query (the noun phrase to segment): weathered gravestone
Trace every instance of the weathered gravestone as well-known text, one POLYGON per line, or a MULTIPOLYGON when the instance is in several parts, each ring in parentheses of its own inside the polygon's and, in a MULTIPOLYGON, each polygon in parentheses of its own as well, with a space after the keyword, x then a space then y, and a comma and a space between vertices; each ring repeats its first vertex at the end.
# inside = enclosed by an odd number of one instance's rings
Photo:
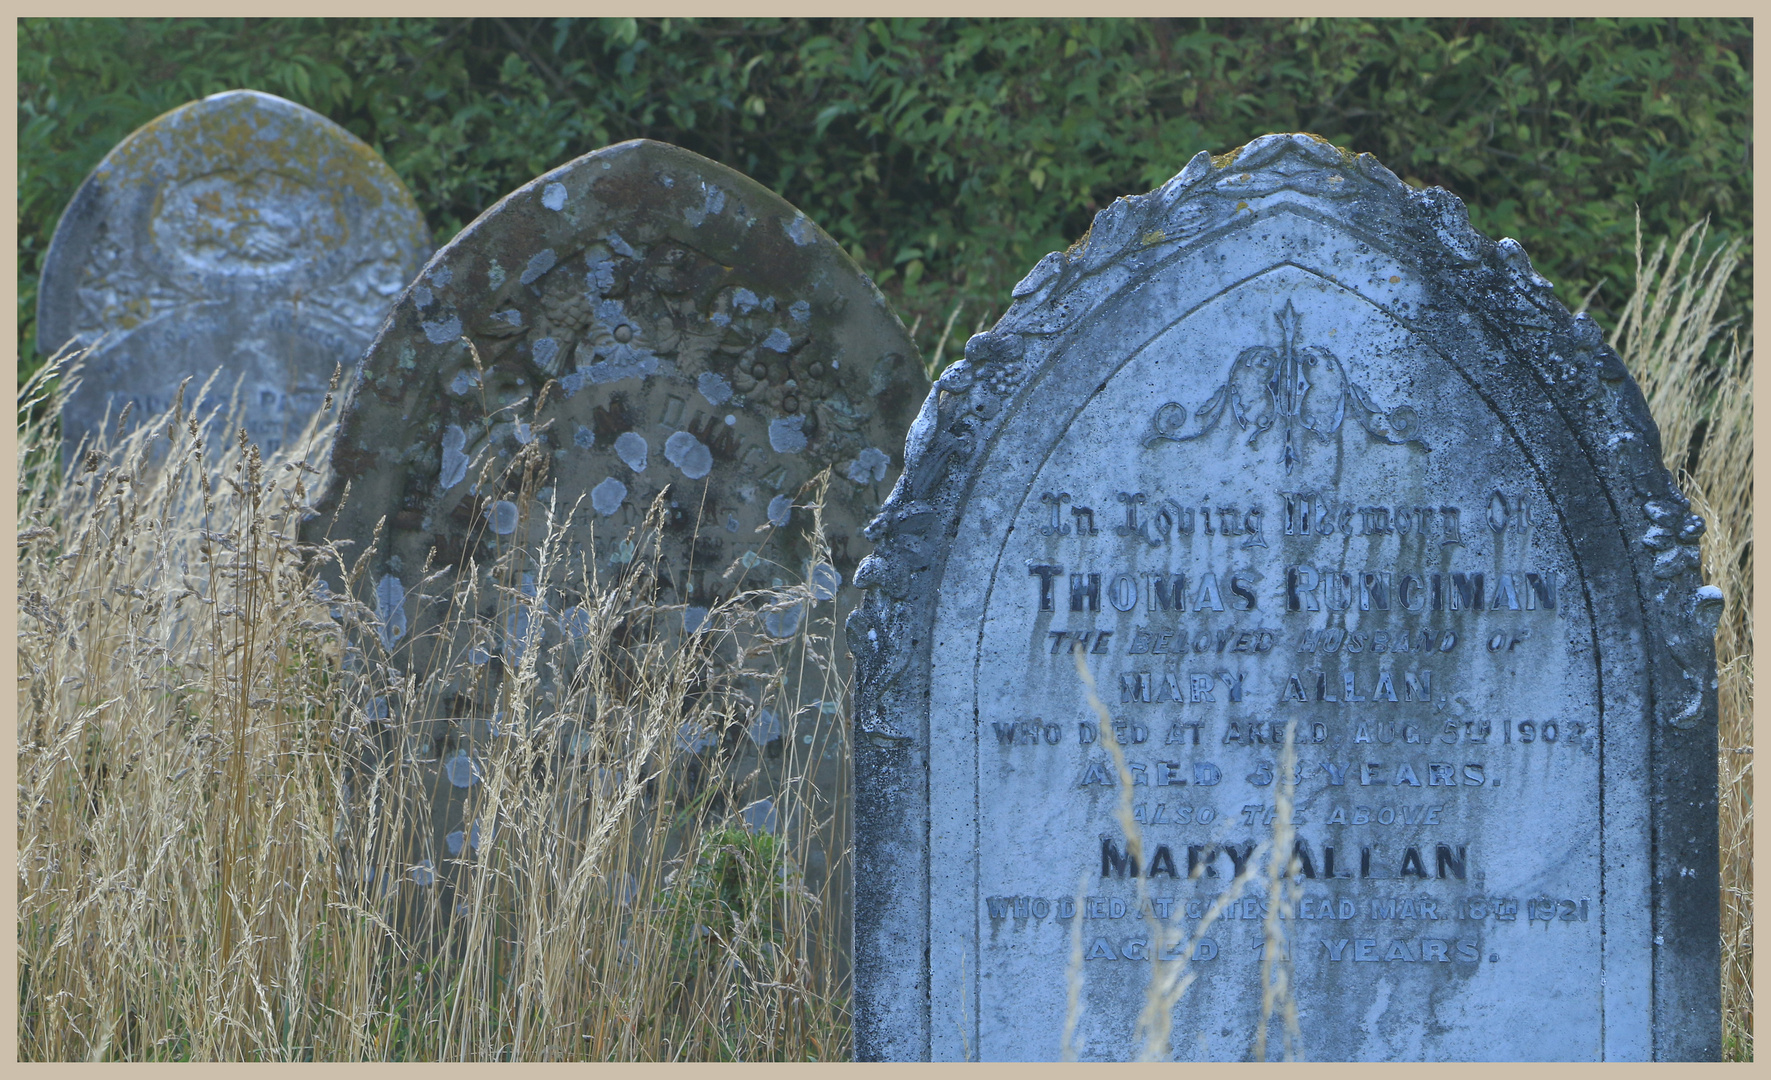
MULTIPOLYGON (((433 256, 370 349, 342 414, 328 485, 302 536, 352 539, 361 555, 385 520, 368 572, 386 643, 402 670, 420 672, 435 709, 397 716, 430 766, 438 792, 431 848, 457 856, 477 760, 494 728, 498 675, 446 680, 441 674, 465 654, 485 672, 511 672, 529 644, 548 651, 587 627, 583 582, 596 575, 607 585, 637 554, 630 538, 664 488, 671 489, 661 548, 658 604, 682 608, 680 628, 695 631, 711 607, 739 590, 804 580, 846 614, 856 592, 845 585, 868 546, 859 529, 875 514, 898 471, 897 450, 927 384, 916 349, 874 285, 830 237, 778 196, 742 174, 680 148, 643 139, 602 148, 539 177, 497 203, 433 256), (550 504, 567 535, 548 581, 525 576, 520 613, 493 585, 495 557, 518 542, 539 553, 550 504), (472 560, 486 577, 472 612, 420 600, 420 576, 443 571, 423 592, 445 597, 472 560), (807 543, 809 480, 833 467, 823 518, 830 562, 818 562, 807 543)), ((795 712, 830 721, 821 685, 803 685, 755 713, 746 747, 796 736, 795 712)), ((767 615, 767 633, 786 640, 798 631, 803 608, 767 615)), ((832 750, 813 766, 827 782, 842 762, 832 750)))
POLYGON ((860 1058, 1057 1058, 1061 1049, 1072 933, 1080 934, 1081 1011, 1073 1046, 1082 1058, 1133 1058, 1160 931, 1193 973, 1157 1058, 1249 1058, 1260 1013, 1267 865, 1252 854, 1273 836, 1284 731, 1295 723, 1295 899, 1279 921, 1294 982, 1302 1055, 1318 1060, 1714 1058, 1719 1045, 1713 626, 1723 598, 1698 580, 1698 520, 1670 481, 1641 395, 1591 319, 1569 316, 1515 241, 1482 238, 1448 192, 1410 190, 1376 161, 1304 135, 1272 135, 1216 160, 1202 153, 1158 192, 1115 202, 1072 251, 1046 256, 1014 290, 1015 305, 938 380, 909 436, 904 474, 870 533, 877 545, 856 582, 870 590, 849 623, 856 664, 856 1047, 860 1058), (1141 853, 1134 854, 1113 813, 1123 790, 1104 741, 1117 737, 1127 761, 1141 853), (1103 731, 1087 704, 1074 656, 1081 651, 1114 721, 1103 731), (1242 863, 1256 875, 1235 905, 1201 927, 1242 863))
POLYGON ((326 118, 282 98, 246 90, 219 93, 174 109, 141 127, 116 146, 86 178, 62 216, 45 259, 38 305, 38 349, 49 356, 69 343, 99 343, 62 412, 64 445, 71 449, 110 412, 114 418, 131 401, 137 419, 169 407, 186 375, 200 383, 220 367, 214 390, 225 403, 239 378, 247 433, 268 452, 297 435, 318 410, 337 365, 353 367, 397 295, 421 266, 430 246, 422 216, 400 180, 371 148, 326 118))

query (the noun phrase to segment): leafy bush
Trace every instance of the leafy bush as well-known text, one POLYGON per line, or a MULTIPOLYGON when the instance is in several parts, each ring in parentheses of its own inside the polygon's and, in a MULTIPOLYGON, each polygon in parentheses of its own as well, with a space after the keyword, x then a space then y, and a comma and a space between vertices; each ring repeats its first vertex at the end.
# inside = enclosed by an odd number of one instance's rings
MULTIPOLYGON (((1411 183, 1443 185, 1465 199, 1478 229, 1519 239, 1572 306, 1588 294, 1602 318, 1619 313, 1632 284, 1635 206, 1649 235, 1667 235, 1708 214, 1716 244, 1750 234, 1751 23, 1747 20, 676 20, 24 20, 19 36, 21 378, 34 368, 35 277, 57 217, 85 173, 125 134, 154 115, 204 94, 243 85, 282 95, 332 117, 377 148, 413 190, 440 243, 513 187, 590 149, 640 135, 680 144, 749 173, 800 206, 869 268, 931 357, 1001 310, 1011 286, 1044 252, 1066 246, 1113 197, 1152 189, 1203 148, 1220 153, 1268 131, 1307 130, 1377 156, 1411 183)), ((1729 290, 1731 314, 1745 314, 1751 297, 1751 245, 1729 290)))

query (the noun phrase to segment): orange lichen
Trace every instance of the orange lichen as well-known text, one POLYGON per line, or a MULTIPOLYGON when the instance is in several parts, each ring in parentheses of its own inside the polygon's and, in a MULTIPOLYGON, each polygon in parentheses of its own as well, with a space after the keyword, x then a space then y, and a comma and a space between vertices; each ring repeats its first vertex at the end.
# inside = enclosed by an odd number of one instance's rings
POLYGON ((1247 144, 1242 144, 1222 154, 1212 156, 1211 161, 1214 168, 1222 169, 1227 167, 1235 161, 1247 144))
MULTIPOLYGON (((398 178, 373 149, 330 120, 290 103, 270 106, 257 95, 237 94, 190 103, 155 118, 118 144, 94 172, 100 178, 170 174, 183 180, 230 173, 242 181, 266 173, 308 188, 329 205, 331 222, 310 222, 306 224, 342 236, 346 230, 345 198, 353 194, 368 211, 380 208, 392 192, 402 192, 398 178)), ((237 212, 241 225, 261 224, 258 207, 247 201, 230 206, 213 192, 199 208, 219 216, 237 212)))

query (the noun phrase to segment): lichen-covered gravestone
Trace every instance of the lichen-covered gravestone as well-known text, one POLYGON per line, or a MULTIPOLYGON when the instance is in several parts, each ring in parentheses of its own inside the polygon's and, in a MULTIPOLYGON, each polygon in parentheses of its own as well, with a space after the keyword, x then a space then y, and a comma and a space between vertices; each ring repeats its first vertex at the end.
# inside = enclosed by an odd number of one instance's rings
POLYGON ((71 449, 109 413, 115 418, 132 401, 136 420, 169 407, 186 375, 199 384, 220 368, 214 392, 224 404, 238 383, 247 434, 269 452, 296 436, 318 411, 337 365, 352 369, 389 308, 429 253, 427 229, 408 191, 374 150, 339 126, 300 105, 267 94, 242 90, 215 94, 172 110, 131 133, 98 164, 69 202, 46 255, 38 303, 38 348, 49 356, 70 344, 97 345, 61 415, 65 446, 71 449))
MULTIPOLYGON (((512 670, 531 638, 545 650, 586 629, 584 582, 593 575, 606 586, 639 556, 630 537, 667 486, 656 602, 682 609, 682 627, 694 631, 712 606, 736 591, 805 580, 846 613, 855 591, 844 586, 869 545, 858 533, 891 488, 903 435, 928 384, 909 336, 872 283, 830 237, 778 196, 740 173, 680 148, 640 139, 595 151, 537 178, 504 198, 438 251, 399 303, 368 354, 345 407, 331 461, 334 473, 303 536, 351 539, 360 555, 386 520, 368 569, 387 644, 404 670, 439 673, 465 654, 484 669, 512 670), (519 542, 539 553, 550 505, 565 535, 549 581, 523 580, 525 613, 512 614, 490 579, 497 556, 519 542), (427 566, 445 573, 423 592, 445 596, 471 562, 487 576, 473 612, 420 601, 419 582, 427 566), (809 480, 833 467, 823 515, 829 563, 807 546, 809 480)), ((481 753, 493 717, 483 675, 475 685, 426 683, 442 713, 402 718, 436 723, 419 747, 445 763, 481 753)), ((752 727, 757 744, 794 735, 779 702, 752 727)), ((800 627, 800 608, 768 615, 767 633, 790 639, 800 627)), ((461 823, 458 805, 434 815, 439 839, 461 823)), ((464 792, 475 782, 465 760, 449 780, 464 792)))
MULTIPOLYGON (((1091 1058, 1242 1059, 1254 1054, 1268 932, 1284 941, 1269 959, 1290 974, 1302 1055, 1314 1060, 1689 1059, 1718 1054, 1718 902, 1713 630, 1723 597, 1698 579, 1699 520, 1671 483, 1640 393, 1592 320, 1568 315, 1515 241, 1482 238, 1448 192, 1411 190, 1375 160, 1303 135, 1269 135, 1217 160, 1203 153, 1162 189, 1108 207, 1072 251, 1046 256, 1014 291, 1014 306, 938 380, 909 436, 904 475, 869 533, 878 545, 857 576, 868 594, 849 622, 856 667, 856 1047, 860 1058, 1057 1059, 1065 1030, 1073 933, 1082 988, 1074 1051, 1091 1058), (1261 845, 1273 841, 1288 784, 1296 795, 1289 886, 1270 895, 1261 845), (1141 1024, 1150 977, 1186 957, 1193 984, 1141 1024), (1075 664, 1080 651, 1113 721, 1097 723, 1075 664), (1207 918, 1244 866, 1255 876, 1234 904, 1207 918), (1114 816, 1129 789, 1137 846, 1114 816), (1107 741, 1122 748, 1131 781, 1123 789, 1107 741), (1296 769, 1281 768, 1286 731, 1295 731, 1296 769)), ((1276 1057, 1285 1041, 1277 1016, 1266 1047, 1276 1057)))

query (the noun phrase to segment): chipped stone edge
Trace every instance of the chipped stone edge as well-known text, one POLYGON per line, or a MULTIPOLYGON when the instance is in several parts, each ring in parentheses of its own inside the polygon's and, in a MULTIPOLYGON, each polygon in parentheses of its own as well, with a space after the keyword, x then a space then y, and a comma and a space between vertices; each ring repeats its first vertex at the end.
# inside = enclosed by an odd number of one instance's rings
POLYGON ((928 1060, 928 778, 930 646, 939 580, 962 506, 1012 404, 1042 368, 1063 351, 1084 318, 1180 249, 1238 227, 1239 199, 1213 189, 1225 181, 1285 177, 1287 186, 1317 204, 1356 195, 1388 205, 1388 214, 1360 222, 1449 289, 1443 298, 1467 311, 1499 311, 1482 330, 1505 341, 1519 379, 1548 394, 1601 485, 1629 553, 1641 625, 1651 630, 1647 675, 1654 939, 1653 953, 1655 1060, 1714 1060, 1720 1055, 1719 854, 1717 850, 1715 628, 1724 599, 1699 578, 1698 540, 1704 526, 1661 462, 1660 434, 1633 379, 1590 316, 1569 314, 1516 240, 1494 241, 1472 229, 1463 201, 1443 189, 1412 190, 1370 154, 1347 152, 1314 135, 1274 133, 1216 158, 1201 150, 1174 179, 1148 194, 1121 198, 1097 214, 1087 234, 1066 252, 1046 255, 1012 291, 1014 301, 996 325, 968 340, 962 358, 938 378, 906 438, 904 472, 865 535, 876 545, 855 574, 864 596, 846 624, 854 665, 854 1047, 857 1060, 928 1060), (904 971, 906 955, 922 957, 918 970, 904 971))

